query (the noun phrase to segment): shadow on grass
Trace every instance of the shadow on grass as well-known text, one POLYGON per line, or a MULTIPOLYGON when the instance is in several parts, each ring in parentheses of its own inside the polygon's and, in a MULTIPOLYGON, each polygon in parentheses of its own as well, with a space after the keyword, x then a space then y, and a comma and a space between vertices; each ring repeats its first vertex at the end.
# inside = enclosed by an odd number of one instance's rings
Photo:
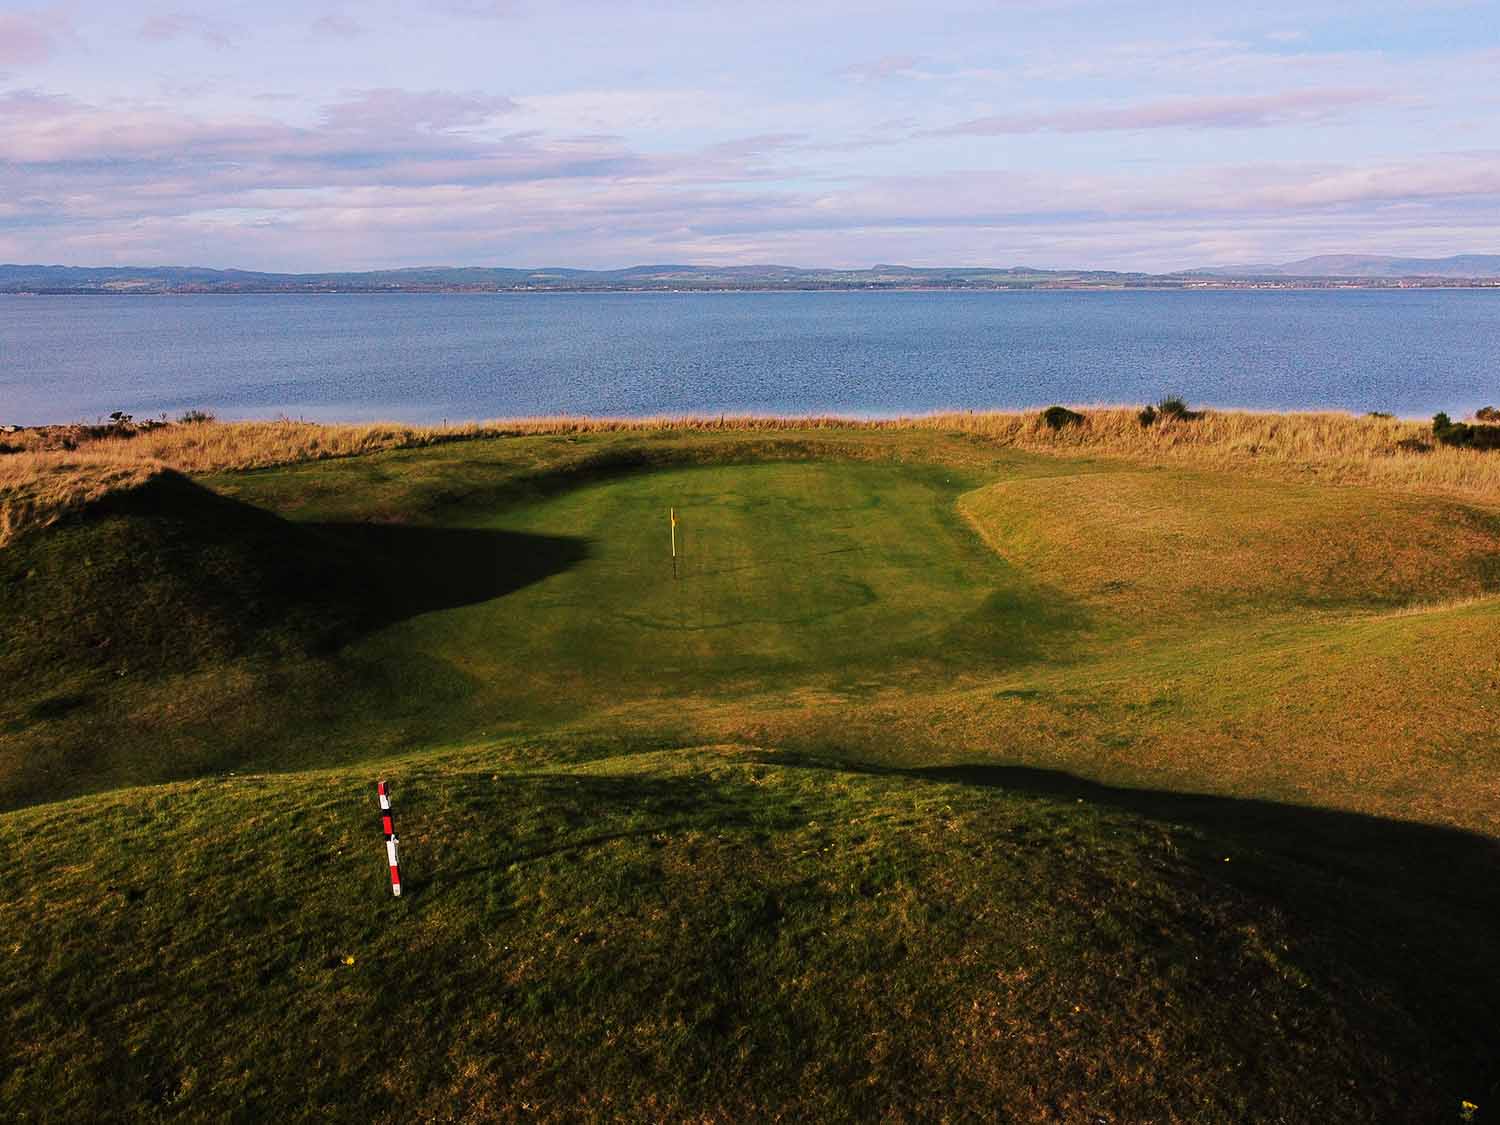
MULTIPOLYGON (((0 728, 8 734, 35 725, 101 719, 105 698, 160 676, 186 673, 266 656, 277 662, 330 655, 361 634, 418 614, 495 599, 571 567, 588 557, 589 543, 578 538, 446 527, 300 523, 212 490, 170 470, 135 488, 115 492, 45 529, 31 532, 0 551, 0 681, 9 689, 0 703, 0 728)), ((81 771, 77 741, 114 744, 118 721, 110 719, 110 738, 96 740, 93 732, 74 733, 62 777, 81 771)))
POLYGON ((1479 1094, 1475 1101, 1500 1097, 1500 974, 1495 971, 1496 950, 1500 950, 1500 840, 1461 830, 1348 812, 1249 799, 1113 786, 1055 770, 1009 765, 963 765, 901 769, 776 754, 768 763, 951 783, 1113 809, 1191 831, 1198 841, 1185 849, 1205 872, 1280 911, 1307 940, 1293 955, 1304 959, 1316 978, 1344 981, 1376 1004, 1405 1017, 1406 1056, 1414 1070, 1450 1073, 1458 1087, 1479 1094))
POLYGON ((338 523, 306 525, 338 547, 350 572, 358 575, 369 596, 362 607, 361 624, 372 629, 417 615, 496 599, 573 567, 589 556, 589 542, 582 538, 528 534, 513 531, 396 525, 338 523))
MULTIPOLYGON (((164 607, 193 607, 194 614, 159 613, 162 638, 181 644, 184 630, 199 619, 211 619, 221 632, 255 633, 299 614, 314 620, 352 622, 356 628, 378 627, 409 616, 495 599, 575 565, 588 556, 589 543, 581 538, 438 526, 348 523, 301 523, 214 491, 182 475, 167 471, 141 487, 109 495, 28 546, 40 549, 62 546, 64 555, 87 553, 98 599, 112 602, 99 616, 113 622, 138 599, 144 578, 161 587, 157 601, 164 607), (69 534, 89 536, 72 545, 60 541, 69 534)), ((77 566, 53 565, 57 596, 76 617, 81 580, 77 566)), ((44 564, 22 561, 40 572, 44 564)))

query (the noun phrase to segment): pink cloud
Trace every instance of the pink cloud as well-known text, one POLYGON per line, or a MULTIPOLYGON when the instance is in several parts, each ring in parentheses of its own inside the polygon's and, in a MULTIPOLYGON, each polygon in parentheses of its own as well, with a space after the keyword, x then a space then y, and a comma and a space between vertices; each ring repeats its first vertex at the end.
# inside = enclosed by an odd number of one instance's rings
POLYGON ((510 17, 516 14, 518 6, 515 0, 439 0, 436 6, 439 11, 449 15, 467 18, 485 19, 510 17))
POLYGON ((924 133, 929 136, 1026 134, 1048 132, 1071 133, 1181 128, 1198 129, 1239 129, 1327 121, 1351 107, 1391 100, 1390 92, 1373 89, 1310 89, 1267 95, 1194 97, 1162 100, 1126 106, 1096 106, 1043 113, 992 115, 924 133))
POLYGON ((275 257, 326 269, 379 251, 385 262, 425 258, 451 246, 459 259, 522 260, 533 249, 551 261, 595 263, 602 259, 787 260, 811 264, 883 259, 1008 262, 1023 253, 1036 264, 1098 262, 1105 251, 1186 262, 1252 257, 1261 241, 1303 246, 1313 227, 1356 248, 1426 221, 1445 239, 1486 223, 1500 194, 1500 152, 1439 153, 1413 161, 1197 166, 1177 171, 1119 166, 1088 173, 974 170, 921 175, 801 179, 794 164, 811 146, 799 133, 765 133, 685 151, 649 153, 613 136, 500 130, 515 104, 507 97, 485 93, 380 88, 346 93, 311 127, 265 115, 202 117, 176 104, 94 104, 34 91, 0 92, 0 207, 14 259, 67 251, 80 261, 108 246, 143 261, 208 245, 217 259, 276 265, 275 257), (1201 248, 1236 231, 1252 232, 1210 255, 1201 248))
POLYGON ((326 14, 313 21, 310 29, 314 35, 322 38, 343 39, 354 39, 365 33, 363 26, 343 13, 334 12, 326 14))
POLYGON ((139 33, 141 38, 150 41, 169 41, 185 37, 194 37, 208 45, 220 49, 227 49, 243 36, 244 30, 236 25, 200 15, 181 12, 174 12, 150 17, 142 24, 139 33))
POLYGON ((40 11, 21 13, 0 13, 0 65, 12 66, 39 63, 51 57, 71 33, 71 25, 67 17, 57 13, 40 11))
POLYGON ((902 54, 885 55, 876 60, 849 65, 838 72, 842 76, 862 82, 880 81, 911 75, 922 61, 915 56, 902 54))
POLYGON ((500 115, 515 111, 519 107, 510 97, 474 93, 464 94, 445 91, 409 91, 392 88, 380 88, 354 92, 343 101, 327 106, 324 111, 324 121, 331 128, 341 130, 397 132, 401 131, 436 132, 460 127, 481 125, 500 115))

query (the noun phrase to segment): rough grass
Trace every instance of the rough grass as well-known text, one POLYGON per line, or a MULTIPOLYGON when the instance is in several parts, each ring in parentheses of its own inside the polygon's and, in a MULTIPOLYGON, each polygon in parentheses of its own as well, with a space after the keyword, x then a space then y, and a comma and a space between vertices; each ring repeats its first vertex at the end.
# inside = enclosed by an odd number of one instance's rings
POLYGON ((1040 413, 972 412, 865 421, 827 417, 802 418, 733 416, 638 419, 572 417, 501 420, 442 427, 394 425, 325 425, 292 421, 171 424, 137 432, 93 438, 69 436, 64 451, 47 429, 24 431, 8 439, 9 454, 0 454, 0 546, 27 525, 50 522, 113 477, 128 485, 131 477, 164 465, 188 473, 235 471, 481 438, 576 434, 828 431, 930 431, 968 434, 1003 447, 1050 453, 1102 455, 1144 462, 1229 467, 1491 501, 1500 499, 1500 457, 1432 442, 1429 424, 1369 415, 1209 411, 1142 427, 1134 408, 1084 408, 1086 423, 1053 428, 1040 413))
POLYGON ((83 460, 55 454, 16 454, 0 457, 0 548, 27 529, 46 527, 113 492, 130 490, 144 483, 162 471, 165 466, 151 458, 139 461, 107 455, 83 460))
POLYGON ((959 509, 1001 556, 1093 603, 1112 605, 1131 615, 1145 611, 1165 621, 1193 622, 1202 614, 1344 606, 1403 605, 1437 596, 1449 600, 1500 591, 1500 515, 1437 498, 1375 497, 1365 491, 1301 485, 1217 473, 1150 471, 1097 472, 998 482, 963 496, 959 509))
POLYGON ((1500 1093, 1494 1025, 1500 822, 1500 533, 1494 505, 1171 460, 1151 472, 1108 450, 979 439, 956 426, 746 430, 620 428, 469 440, 167 481, 170 503, 113 497, 1 548, 0 850, 22 856, 0 901, 0 1104, 12 1118, 319 1116, 712 1120, 968 1116, 1057 1121, 1456 1120, 1463 1098, 1488 1107, 1500 1093), (394 777, 411 894, 388 898, 370 794, 376 775, 394 777), (672 577, 665 511, 679 508, 682 557, 672 577), (66 631, 87 615, 90 644, 66 631))

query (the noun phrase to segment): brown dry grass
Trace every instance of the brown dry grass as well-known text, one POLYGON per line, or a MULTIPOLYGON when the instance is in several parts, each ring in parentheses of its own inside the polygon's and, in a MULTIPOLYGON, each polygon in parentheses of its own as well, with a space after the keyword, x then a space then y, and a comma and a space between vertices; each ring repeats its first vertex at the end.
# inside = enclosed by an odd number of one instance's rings
POLYGON ((1187 469, 1164 473, 1123 468, 1066 475, 1002 480, 961 497, 958 508, 995 552, 1080 600, 1132 617, 1146 613, 1186 623, 1198 612, 1225 613, 1427 602, 1435 590, 1448 599, 1482 596, 1492 590, 1488 561, 1500 556, 1500 523, 1461 503, 1433 497, 1376 496, 1364 489, 1338 489, 1187 469))
POLYGON ((165 465, 149 459, 117 461, 109 457, 79 457, 60 454, 30 454, 0 457, 0 548, 26 528, 45 526, 115 490, 134 487, 163 471, 165 465))
POLYGON ((58 451, 56 431, 24 431, 7 439, 14 452, 0 455, 0 545, 26 527, 44 523, 110 489, 141 480, 165 466, 186 473, 235 471, 473 439, 572 434, 721 431, 769 432, 817 429, 959 433, 1001 447, 1051 454, 1110 457, 1143 464, 1162 463, 1246 470, 1397 489, 1484 502, 1500 502, 1500 455, 1431 444, 1427 423, 1332 413, 1209 412, 1194 421, 1167 421, 1143 428, 1133 408, 1086 408, 1086 423, 1051 431, 1034 412, 962 412, 878 420, 819 417, 733 416, 630 419, 567 417, 500 420, 442 427, 421 427, 396 424, 332 425, 287 421, 177 424, 134 434, 70 441, 76 448, 58 451))
POLYGON ((1037 414, 999 413, 947 414, 916 420, 917 424, 972 433, 1011 447, 1039 451, 1116 457, 1145 464, 1169 463, 1212 468, 1269 468, 1277 475, 1308 475, 1341 483, 1363 484, 1484 501, 1500 501, 1500 457, 1434 444, 1429 423, 1331 412, 1319 413, 1207 412, 1195 421, 1164 421, 1148 427, 1141 426, 1134 408, 1085 408, 1086 423, 1053 431, 1041 424, 1037 414))

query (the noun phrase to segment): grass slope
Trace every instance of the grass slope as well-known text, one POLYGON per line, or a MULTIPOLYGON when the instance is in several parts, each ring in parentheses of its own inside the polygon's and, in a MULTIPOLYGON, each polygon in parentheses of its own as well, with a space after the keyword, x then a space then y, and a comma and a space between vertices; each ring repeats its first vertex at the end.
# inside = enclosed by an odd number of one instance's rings
MULTIPOLYGON (((1127 812, 1031 781, 878 773, 733 747, 620 752, 577 763, 563 748, 518 744, 485 753, 408 760, 393 765, 411 894, 394 901, 384 891, 367 774, 338 771, 185 783, 14 812, 0 822, 0 845, 31 858, 8 883, 0 998, 8 1015, 0 1096, 15 1118, 299 1117, 745 1120, 770 1117, 1166 1121, 1446 1119, 1486 1081, 1473 1037, 1487 1029, 1494 982, 1484 976, 1491 950, 1470 913, 1420 918, 1400 892, 1327 857, 1278 855, 1224 828, 1234 802, 1195 812, 1214 829, 1127 812), (1394 972, 1392 963, 1442 954, 1424 974, 1394 972), (1370 955, 1368 926, 1403 944, 1370 955)), ((1495 859, 1443 838, 1444 888, 1495 859)))
POLYGON ((0 846, 29 860, 1 904, 8 1048, 0 1104, 38 1116, 288 1114, 694 1118, 998 1116, 1026 1120, 1444 1119, 1498 1096, 1494 1026, 1500 784, 1500 520, 1493 509, 1455 501, 997 449, 966 434, 835 429, 785 433, 596 432, 478 440, 189 481, 169 476, 0 548, 7 691, 0 716, 0 846), (395 776, 412 894, 385 898, 369 793, 377 771, 395 776), (681 518, 677 576, 667 555, 669 505, 681 518))

